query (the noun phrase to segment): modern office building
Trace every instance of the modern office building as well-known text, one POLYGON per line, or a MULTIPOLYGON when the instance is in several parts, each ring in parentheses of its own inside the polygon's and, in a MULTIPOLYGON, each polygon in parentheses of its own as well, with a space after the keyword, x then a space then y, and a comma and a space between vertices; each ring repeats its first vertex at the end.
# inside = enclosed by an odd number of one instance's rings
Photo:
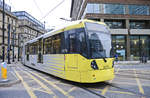
POLYGON ((70 15, 72 19, 73 20, 86 19, 90 19, 104 22, 110 27, 112 36, 112 41, 113 49, 115 52, 115 54, 118 54, 120 60, 138 60, 143 56, 147 56, 149 60, 150 58, 150 0, 72 0, 71 11, 70 15))
MULTIPOLYGON (((14 45, 14 51, 15 53, 14 54, 16 58, 18 51, 17 51, 18 49, 18 27, 17 29, 18 25, 17 23, 18 21, 17 17, 12 14, 11 11, 11 7, 9 5, 5 4, 5 22, 4 20, 5 26, 5 33, 4 31, 5 35, 4 45, 5 47, 5 58, 7 57, 8 41, 8 34, 10 37, 10 45, 9 43, 10 47, 10 58, 12 58, 13 48, 14 45), (10 33, 8 33, 8 25, 10 25, 10 33)), ((2 18, 3 14, 2 16, 3 12, 3 4, 2 0, 0 0, 0 60, 2 57, 2 53, 3 37, 3 33, 2 29, 3 31, 2 27, 3 23, 2 21, 4 19, 2 18)))

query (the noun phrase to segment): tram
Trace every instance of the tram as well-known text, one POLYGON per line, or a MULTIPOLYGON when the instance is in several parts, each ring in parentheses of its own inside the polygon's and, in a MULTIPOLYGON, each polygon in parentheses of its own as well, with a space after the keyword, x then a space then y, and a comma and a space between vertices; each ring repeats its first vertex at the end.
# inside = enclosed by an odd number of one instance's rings
POLYGON ((113 79, 114 77, 114 68, 113 63, 114 59, 110 57, 111 45, 111 37, 110 32, 108 28, 105 23, 84 19, 86 20, 81 20, 75 21, 71 23, 66 26, 60 27, 60 28, 47 33, 34 39, 27 42, 23 45, 22 58, 22 63, 25 65, 38 70, 42 71, 60 78, 76 82, 85 83, 92 83, 101 82, 113 79))

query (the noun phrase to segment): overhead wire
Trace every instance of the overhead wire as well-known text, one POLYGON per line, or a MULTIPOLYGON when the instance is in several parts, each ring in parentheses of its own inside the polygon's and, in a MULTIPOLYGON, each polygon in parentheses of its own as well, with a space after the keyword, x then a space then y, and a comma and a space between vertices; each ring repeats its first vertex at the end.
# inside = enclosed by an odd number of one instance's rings
POLYGON ((33 0, 34 3, 38 10, 41 14, 42 16, 43 13, 40 8, 36 1, 37 0, 33 0))
POLYGON ((43 20, 45 18, 53 11, 62 4, 65 0, 63 0, 53 8, 45 15, 39 20, 43 20))

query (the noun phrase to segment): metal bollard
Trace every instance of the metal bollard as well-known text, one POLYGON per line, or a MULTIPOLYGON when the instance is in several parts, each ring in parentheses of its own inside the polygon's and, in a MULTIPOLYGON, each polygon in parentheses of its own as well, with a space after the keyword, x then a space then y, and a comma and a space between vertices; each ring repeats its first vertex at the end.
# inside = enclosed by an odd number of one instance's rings
POLYGON ((2 62, 4 63, 1 63, 1 76, 3 80, 4 78, 4 82, 6 80, 7 82, 7 66, 6 62, 2 62))

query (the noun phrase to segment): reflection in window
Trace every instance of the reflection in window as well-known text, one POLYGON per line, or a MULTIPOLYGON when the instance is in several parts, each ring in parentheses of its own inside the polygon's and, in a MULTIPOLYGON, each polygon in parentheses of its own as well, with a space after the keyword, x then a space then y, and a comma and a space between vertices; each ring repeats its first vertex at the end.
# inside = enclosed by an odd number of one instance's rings
POLYGON ((76 51, 76 39, 75 32, 74 34, 70 34, 69 37, 69 52, 71 53, 75 53, 76 51))
POLYGON ((105 20, 105 22, 110 28, 115 29, 121 28, 125 28, 125 21, 123 20, 105 20))
POLYGON ((149 36, 130 36, 130 43, 131 51, 131 55, 133 55, 134 59, 135 60, 139 60, 142 55, 144 55, 150 58, 150 46, 149 48, 150 44, 149 36))
POLYGON ((57 34, 59 35, 55 35, 51 37, 46 38, 44 42, 44 54, 60 54, 61 52, 61 34, 57 34))
POLYGON ((146 21, 130 21, 130 28, 133 29, 146 29, 146 21))
POLYGON ((125 5, 117 4, 104 4, 104 13, 107 14, 125 14, 125 5))
POLYGON ((85 32, 81 32, 79 33, 78 34, 78 40, 79 42, 78 43, 79 47, 78 45, 79 51, 79 53, 83 55, 83 56, 87 56, 87 50, 86 52, 87 48, 86 45, 85 32))
POLYGON ((86 13, 100 13, 100 4, 96 4, 88 3, 86 9, 86 13))
POLYGON ((150 10, 148 6, 136 5, 129 5, 129 14, 134 15, 149 15, 149 10, 150 10))
POLYGON ((54 54, 58 54, 61 53, 61 37, 59 33, 57 36, 56 34, 53 38, 52 42, 53 48, 53 52, 54 54))

